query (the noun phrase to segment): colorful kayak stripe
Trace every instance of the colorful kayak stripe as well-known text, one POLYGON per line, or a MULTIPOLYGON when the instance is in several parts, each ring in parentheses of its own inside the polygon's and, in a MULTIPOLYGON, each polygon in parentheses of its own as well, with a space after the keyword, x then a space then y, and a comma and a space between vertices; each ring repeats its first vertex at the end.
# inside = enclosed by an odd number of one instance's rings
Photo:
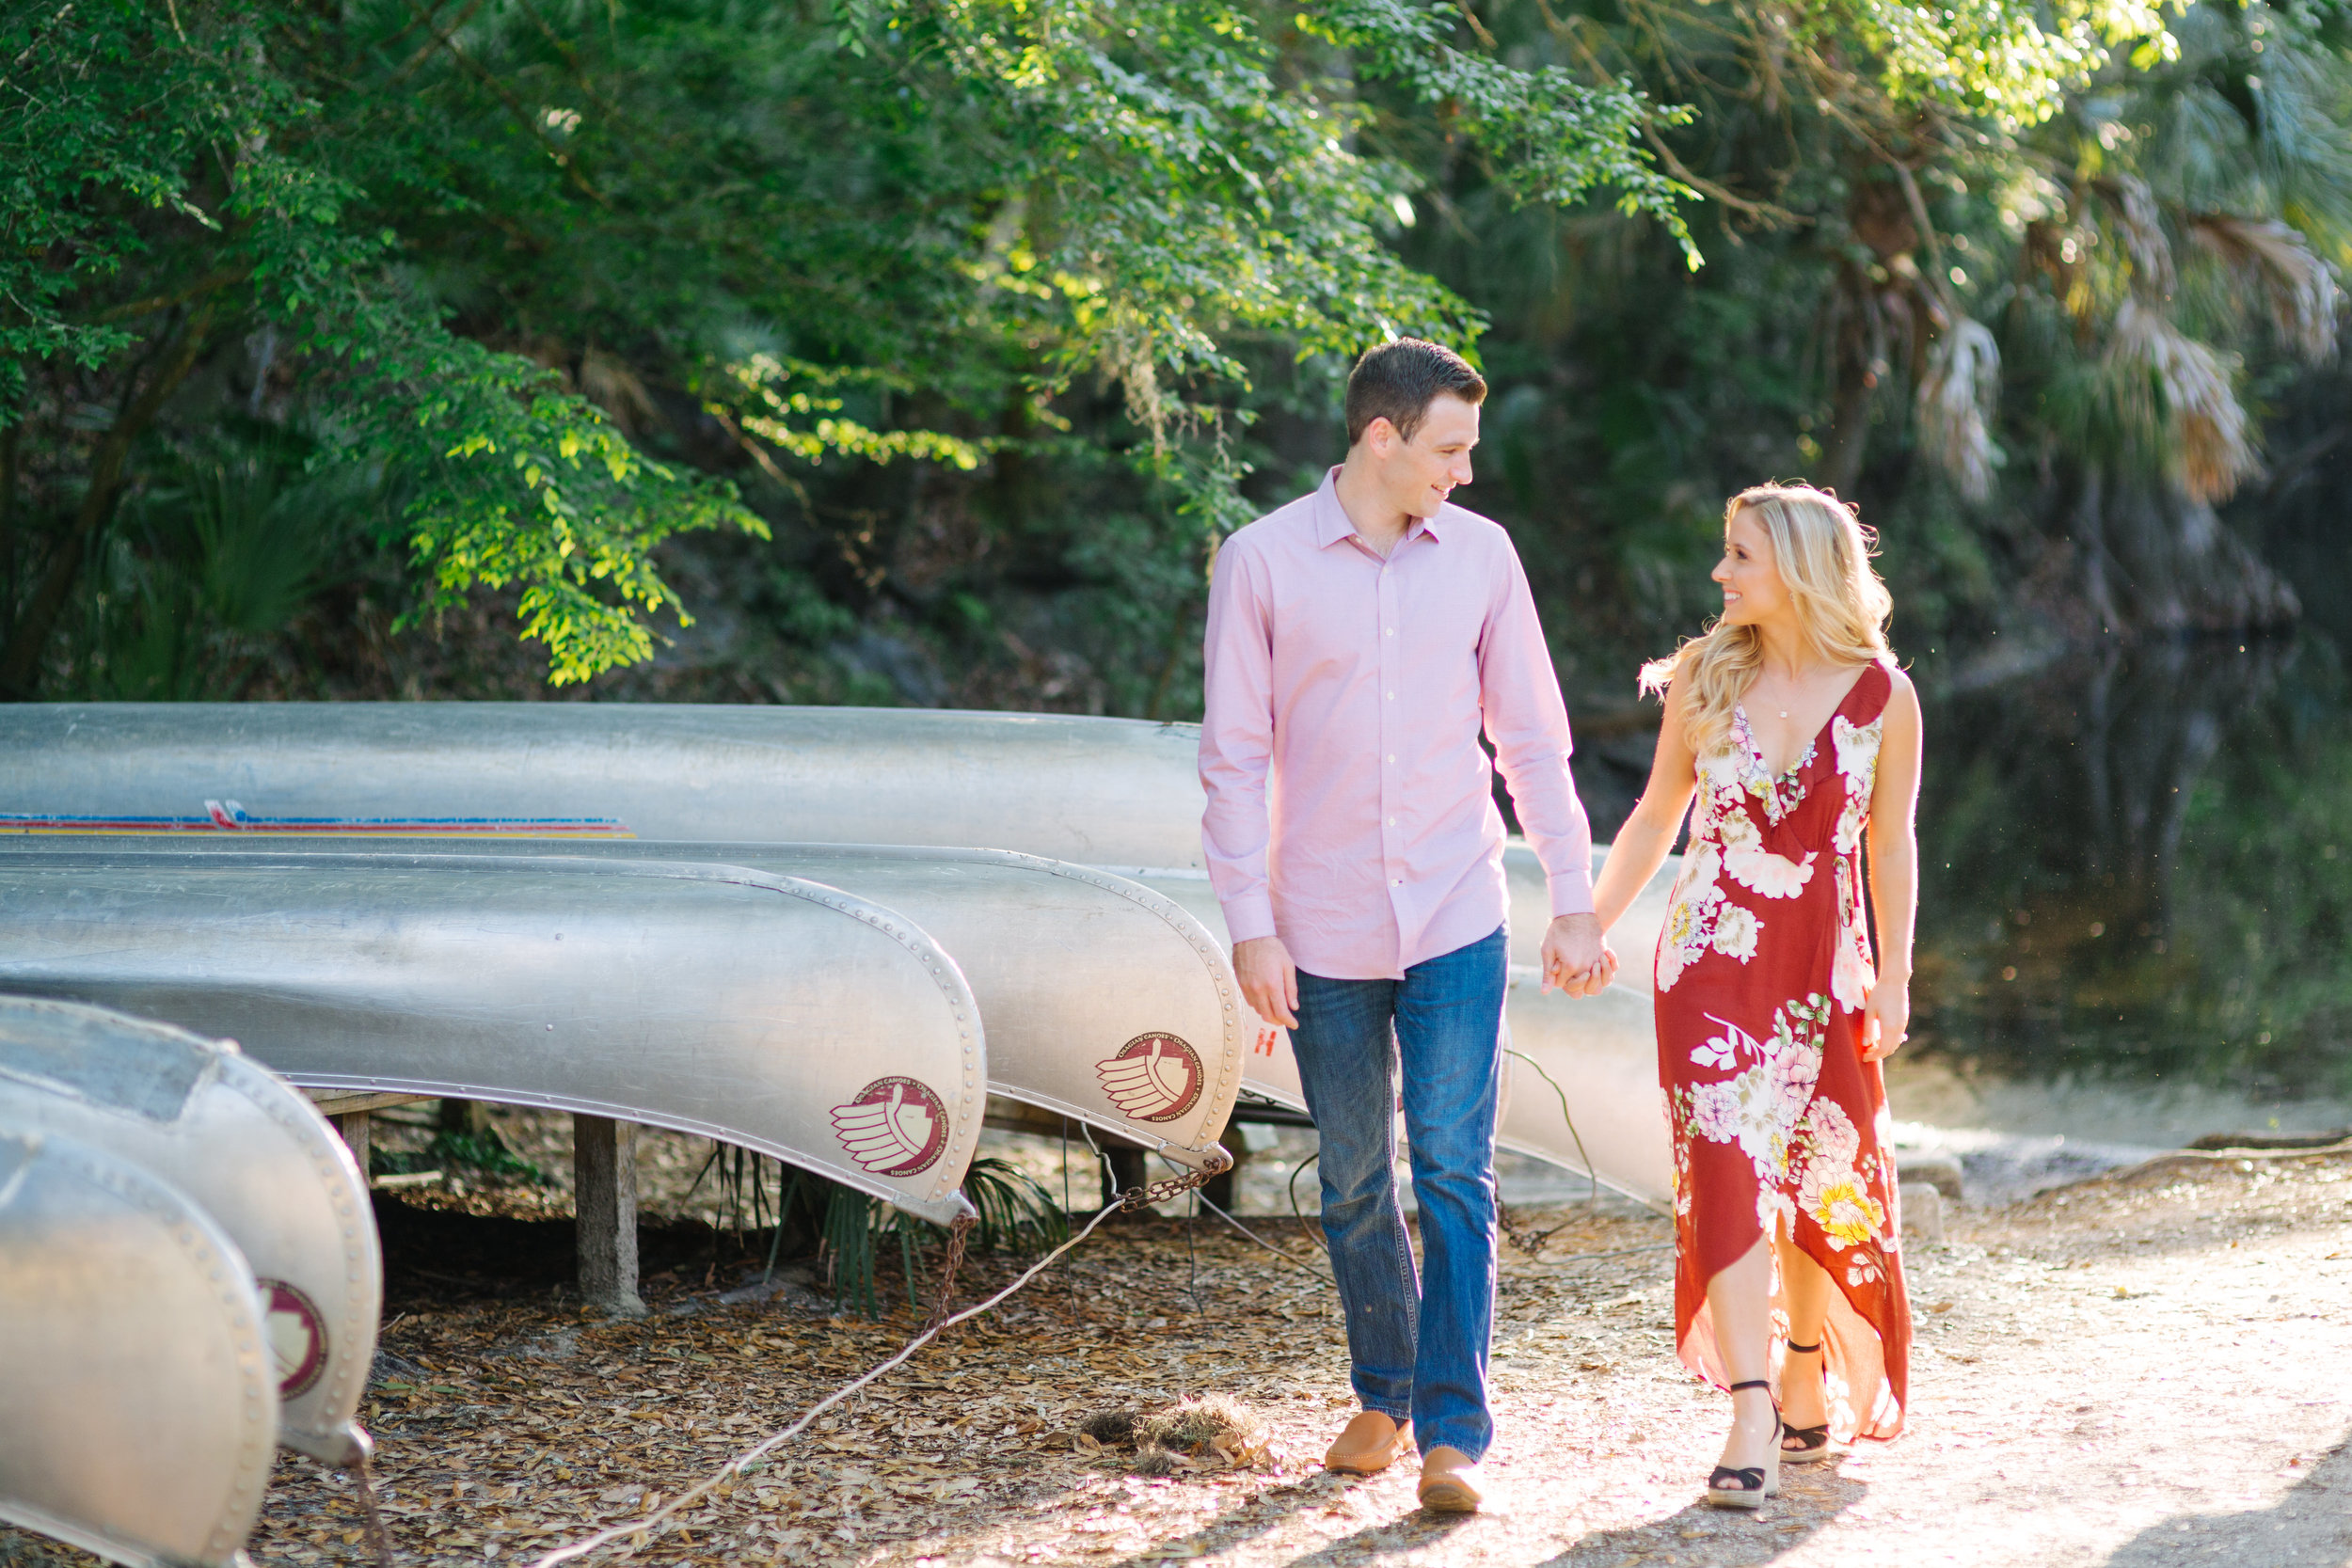
POLYGON ((377 836, 633 839, 627 825, 615 818, 523 817, 275 817, 251 816, 235 800, 206 800, 202 816, 101 816, 0 812, 0 834, 59 835, 155 835, 205 832, 237 832, 291 836, 377 836))

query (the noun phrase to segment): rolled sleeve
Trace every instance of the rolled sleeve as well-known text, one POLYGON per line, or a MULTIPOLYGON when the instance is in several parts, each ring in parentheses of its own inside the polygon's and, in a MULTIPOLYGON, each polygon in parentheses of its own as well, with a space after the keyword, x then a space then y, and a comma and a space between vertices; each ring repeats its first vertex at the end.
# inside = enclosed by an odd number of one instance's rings
POLYGON ((1276 929, 1268 879, 1270 831, 1267 792, 1274 739, 1272 623, 1263 566, 1248 550, 1228 542, 1214 562, 1204 639, 1204 709, 1198 766, 1206 797, 1202 840, 1209 874, 1233 943, 1272 936, 1276 929))
POLYGON ((1573 741, 1557 678, 1524 572, 1513 551, 1497 584, 1480 650, 1481 697, 1486 728, 1525 835, 1545 869, 1551 916, 1594 912, 1591 868, 1592 832, 1569 768, 1573 741))

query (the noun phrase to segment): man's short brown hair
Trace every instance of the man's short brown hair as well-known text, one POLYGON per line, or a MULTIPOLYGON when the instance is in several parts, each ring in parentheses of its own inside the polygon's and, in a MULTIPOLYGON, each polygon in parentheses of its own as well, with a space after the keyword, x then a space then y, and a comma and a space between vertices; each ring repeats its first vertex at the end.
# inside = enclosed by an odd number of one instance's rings
POLYGON ((1354 448, 1375 419, 1386 418, 1403 438, 1409 441, 1422 423, 1432 401, 1442 395, 1453 395, 1474 406, 1484 402, 1487 384, 1461 356, 1440 345, 1416 339, 1398 339, 1368 351, 1359 360, 1349 377, 1344 403, 1348 445, 1354 448))

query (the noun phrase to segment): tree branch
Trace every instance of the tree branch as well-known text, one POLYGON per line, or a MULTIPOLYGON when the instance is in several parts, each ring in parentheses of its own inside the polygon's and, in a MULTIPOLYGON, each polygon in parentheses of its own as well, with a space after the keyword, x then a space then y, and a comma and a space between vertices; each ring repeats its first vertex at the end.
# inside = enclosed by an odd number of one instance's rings
POLYGON ((409 8, 434 34, 440 46, 504 104, 517 123, 552 157, 567 177, 582 193, 601 206, 611 208, 610 199, 581 173, 571 154, 550 139, 535 117, 512 93, 496 74, 471 57, 454 40, 453 33, 440 29, 415 0, 406 0, 409 8))
POLYGON ((248 262, 218 268, 178 290, 114 307, 92 318, 96 324, 110 324, 176 307, 242 281, 251 274, 253 266, 248 262))

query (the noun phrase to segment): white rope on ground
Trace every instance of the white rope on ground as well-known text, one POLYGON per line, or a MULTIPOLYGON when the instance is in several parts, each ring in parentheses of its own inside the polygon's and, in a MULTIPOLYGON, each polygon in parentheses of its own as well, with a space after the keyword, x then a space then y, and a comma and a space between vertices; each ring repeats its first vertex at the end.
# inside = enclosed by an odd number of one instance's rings
POLYGON ((729 1479, 805 1430, 818 1417, 902 1364, 945 1330, 990 1310, 1030 1283, 1061 1256, 1084 1242, 1109 1214, 1128 1205, 1128 1195, 1105 1205, 1080 1231, 1041 1259, 1004 1290, 921 1332, 897 1353, 806 1410, 798 1420, 733 1457, 721 1469, 644 1518, 612 1527, 541 1555, 530 1568, 553 1568, 626 1537, 650 1533, 729 1479))
MULTIPOLYGON (((1203 1196, 1200 1198, 1202 1205, 1248 1239, 1309 1274, 1318 1287, 1329 1288, 1332 1282, 1328 1276, 1258 1235, 1203 1196)), ((1608 1259, 1673 1248, 1677 1243, 1665 1242, 1615 1250, 1566 1255, 1553 1259, 1533 1258, 1531 1261, 1546 1266, 1561 1266, 1584 1261, 1608 1259)))
POLYGON ((1530 1260, 1539 1266, 1554 1267, 1592 1260, 1629 1256, 1662 1250, 1671 1250, 1678 1244, 1672 1241, 1599 1252, 1565 1255, 1556 1259, 1537 1258, 1530 1260))
MULTIPOLYGON (((553 1568, 628 1537, 650 1534, 722 1484, 808 1428, 817 1418, 898 1367, 947 1329, 983 1314, 1018 1292, 1064 1255, 1085 1242, 1111 1213, 1149 1199, 1159 1187, 1196 1186, 1208 1173, 1197 1173, 1181 1182, 1159 1183, 1121 1195, 1104 1206, 1079 1230, 995 1294, 923 1330, 894 1354, 807 1409, 796 1421, 734 1456, 716 1472, 644 1518, 611 1527, 539 1556, 529 1568, 553 1568)), ((1310 1275, 1318 1288, 1330 1288, 1329 1278, 1253 1232, 1220 1208, 1202 1197, 1202 1204, 1249 1240, 1310 1275)), ((1551 1262, 1564 1264, 1672 1248, 1672 1242, 1605 1252, 1576 1255, 1551 1262)))
POLYGON ((1326 1274, 1259 1236, 1202 1195, 1199 1197, 1202 1205, 1241 1234, 1262 1247, 1309 1274, 1318 1287, 1328 1289, 1332 1282, 1326 1274))

